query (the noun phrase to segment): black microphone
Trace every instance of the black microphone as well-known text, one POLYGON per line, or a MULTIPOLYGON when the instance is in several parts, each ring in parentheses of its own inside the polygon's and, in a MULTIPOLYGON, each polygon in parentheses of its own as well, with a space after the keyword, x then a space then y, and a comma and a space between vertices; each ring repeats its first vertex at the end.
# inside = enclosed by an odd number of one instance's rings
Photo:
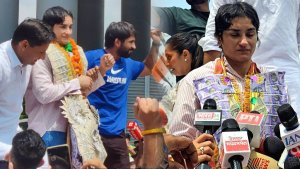
POLYGON ((217 110, 217 105, 215 100, 213 99, 208 99, 204 102, 203 109, 197 110, 195 114, 195 118, 194 125, 198 130, 204 131, 204 133, 212 134, 221 126, 222 112, 221 110, 217 110), (202 128, 203 127, 205 128, 202 128))
MULTIPOLYGON (((288 155, 287 157, 289 158, 293 156, 297 156, 297 155, 300 151, 300 146, 295 147, 290 149, 289 148, 288 155)), ((275 125, 274 130, 275 136, 281 140, 282 142, 280 131, 280 127, 279 127, 281 123, 279 123, 275 125)))
POLYGON ((227 119, 223 121, 222 126, 222 132, 238 131, 240 131, 240 130, 239 126, 236 120, 234 119, 227 119))
POLYGON ((276 124, 273 130, 276 137, 280 139, 281 139, 280 131, 279 127, 280 123, 279 123, 277 124, 276 124))
POLYGON ((203 109, 209 109, 216 110, 217 109, 217 105, 215 100, 213 99, 208 99, 204 102, 203 109))
POLYGON ((221 149, 220 159, 223 168, 228 168, 230 167, 234 169, 241 169, 247 165, 250 155, 250 148, 248 136, 249 133, 251 138, 251 134, 250 132, 240 131, 239 125, 235 119, 227 119, 223 121, 222 126, 221 145, 220 151, 221 149))
POLYGON ((282 104, 277 110, 278 116, 281 122, 280 126, 279 124, 280 135, 283 142, 285 146, 288 151, 296 147, 300 146, 300 128, 297 115, 296 113, 290 104, 282 104))
POLYGON ((248 138, 249 142, 250 143, 251 143, 253 136, 253 135, 252 131, 245 127, 244 127, 240 130, 242 131, 246 131, 247 133, 248 138))
POLYGON ((270 157, 271 157, 277 161, 279 161, 280 158, 285 148, 284 144, 283 143, 279 138, 275 137, 270 136, 272 137, 267 137, 264 141, 263 146, 264 150, 264 154, 270 157))
POLYGON ((287 158, 284 163, 284 169, 300 169, 300 161, 299 157, 295 156, 293 157, 287 158))
MULTIPOLYGON (((217 109, 217 105, 215 100, 213 99, 208 99, 204 102, 203 109, 201 110, 197 110, 195 114, 195 118, 194 125, 198 130, 201 130, 203 126, 203 129, 204 133, 211 134, 213 134, 221 125, 222 110, 215 110, 217 109)), ((196 168, 197 169, 211 169, 211 168, 208 163, 209 162, 202 162, 204 163, 200 163, 196 168)))
POLYGON ((299 126, 297 114, 296 113, 290 104, 282 104, 277 110, 278 116, 282 124, 285 128, 288 131, 296 129, 299 126))
MULTIPOLYGON (((217 109, 217 105, 215 100, 213 99, 207 99, 204 103, 203 109, 206 110, 215 110, 217 109)), ((220 127, 221 123, 220 121, 219 125, 210 125, 212 126, 206 125, 204 127, 204 132, 208 134, 213 134, 215 132, 216 128, 217 126, 217 128, 220 127)))

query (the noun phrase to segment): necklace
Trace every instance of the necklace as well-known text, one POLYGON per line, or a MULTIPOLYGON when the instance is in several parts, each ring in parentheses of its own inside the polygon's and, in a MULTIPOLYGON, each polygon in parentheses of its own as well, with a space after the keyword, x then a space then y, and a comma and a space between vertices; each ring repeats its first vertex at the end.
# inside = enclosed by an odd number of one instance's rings
POLYGON ((241 91, 236 79, 233 77, 228 76, 227 73, 225 66, 225 62, 224 57, 220 57, 222 58, 218 60, 215 67, 215 74, 223 74, 223 76, 221 76, 221 81, 224 85, 228 85, 231 82, 233 88, 235 92, 233 96, 237 103, 239 103, 239 109, 243 112, 250 112, 251 110, 251 106, 250 101, 251 95, 250 86, 251 80, 251 76, 260 72, 255 63, 251 63, 250 67, 246 75, 245 76, 245 84, 244 93, 241 91), (244 97, 241 96, 244 94, 244 97))
POLYGON ((68 64, 72 72, 72 73, 75 77, 79 76, 83 74, 83 65, 77 45, 75 41, 71 38, 69 42, 66 46, 66 48, 63 47, 56 42, 54 44, 64 55, 68 62, 68 64), (70 55, 71 52, 71 57, 70 55))

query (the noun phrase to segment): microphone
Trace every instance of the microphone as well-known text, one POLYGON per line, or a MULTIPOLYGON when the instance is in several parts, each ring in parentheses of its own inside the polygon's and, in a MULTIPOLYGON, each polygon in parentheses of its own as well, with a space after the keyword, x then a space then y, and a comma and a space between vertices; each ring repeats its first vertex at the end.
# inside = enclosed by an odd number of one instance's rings
POLYGON ((284 165, 284 169, 299 169, 300 167, 300 161, 299 157, 294 156, 294 157, 289 158, 285 160, 284 165))
POLYGON ((247 135, 249 143, 251 142, 253 137, 253 133, 248 129, 244 127, 244 128, 241 129, 241 131, 246 131, 247 133, 247 135))
POLYGON ((284 144, 283 143, 279 138, 275 137, 267 137, 264 141, 263 145, 264 149, 264 154, 270 157, 271 157, 277 161, 279 161, 280 158, 285 148, 284 144))
POLYGON ((247 132, 243 131, 240 131, 239 125, 235 119, 227 119, 223 121, 222 126, 222 132, 220 144, 220 153, 220 160, 222 163, 222 168, 226 168, 241 169, 244 167, 246 167, 250 156, 250 147, 247 132))
POLYGON ((252 132, 253 137, 251 142, 250 143, 251 146, 255 148, 259 148, 260 147, 261 139, 260 135, 261 131, 261 126, 264 116, 263 114, 260 114, 256 111, 252 111, 249 113, 241 112, 236 116, 236 120, 238 123, 240 128, 246 128, 251 132, 252 132))
MULTIPOLYGON (((198 130, 202 130, 202 127, 204 127, 203 129, 204 133, 211 134, 213 134, 221 125, 222 111, 220 110, 215 110, 217 109, 217 105, 215 100, 213 99, 208 99, 204 102, 203 109, 201 110, 197 110, 195 114, 195 118, 194 125, 198 130)), ((198 169, 211 169, 207 161, 205 162, 201 163, 195 168, 198 169)))
POLYGON ((281 138, 279 126, 281 124, 279 123, 275 125, 273 130, 276 137, 278 137, 280 140, 281 138))
POLYGON ((287 150, 291 150, 293 148, 300 146, 300 127, 298 121, 298 119, 296 113, 290 104, 282 104, 277 110, 278 116, 281 122, 280 126, 279 124, 280 135, 285 146, 287 150))
POLYGON ((262 154, 255 151, 252 151, 250 157, 247 167, 247 168, 252 169, 278 169, 277 162, 277 161, 272 158, 267 156, 267 155, 262 154))
POLYGON ((197 110, 195 114, 194 126, 199 130, 206 132, 204 133, 212 134, 221 126, 222 112, 221 110, 217 110, 217 105, 215 100, 213 99, 208 99, 204 102, 203 109, 201 110, 197 110))
MULTIPOLYGON (((288 158, 291 157, 296 156, 300 156, 300 146, 296 146, 298 147, 295 147, 289 150, 288 153, 288 158)), ((275 125, 274 130, 275 136, 279 138, 280 139, 281 139, 280 130, 279 128, 280 124, 281 123, 279 123, 275 125)))
POLYGON ((127 125, 127 130, 128 130, 130 134, 134 139, 139 141, 143 139, 142 133, 140 128, 136 122, 134 121, 129 121, 127 125))
MULTIPOLYGON (((292 167, 290 166, 286 166, 284 165, 289 165, 285 163, 290 163, 289 159, 292 158, 299 158, 299 156, 295 155, 296 156, 291 156, 291 154, 289 154, 288 150, 285 148, 281 156, 279 161, 278 162, 278 166, 281 168, 292 167)), ((299 168, 299 166, 294 167, 297 168, 299 168)), ((293 160, 290 162, 294 163, 293 160)))

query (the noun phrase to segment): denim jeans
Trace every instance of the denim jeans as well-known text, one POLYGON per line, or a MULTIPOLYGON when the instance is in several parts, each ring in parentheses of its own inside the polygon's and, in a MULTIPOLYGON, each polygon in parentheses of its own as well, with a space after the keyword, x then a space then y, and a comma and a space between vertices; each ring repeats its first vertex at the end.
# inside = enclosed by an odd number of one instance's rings
POLYGON ((42 137, 42 138, 44 141, 47 147, 54 146, 62 144, 66 144, 66 134, 65 132, 53 131, 47 131, 42 137))

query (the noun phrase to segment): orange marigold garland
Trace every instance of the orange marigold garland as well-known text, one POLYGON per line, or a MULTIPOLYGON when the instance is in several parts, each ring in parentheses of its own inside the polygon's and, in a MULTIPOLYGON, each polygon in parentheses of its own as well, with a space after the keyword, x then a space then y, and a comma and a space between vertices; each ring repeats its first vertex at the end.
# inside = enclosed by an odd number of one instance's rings
POLYGON ((72 48, 73 57, 71 58, 73 67, 75 71, 77 76, 79 76, 83 74, 83 64, 81 60, 80 54, 78 50, 78 47, 75 41, 73 40, 75 39, 70 39, 70 41, 72 48))
POLYGON ((80 54, 78 50, 78 47, 75 41, 73 41, 75 40, 70 38, 70 42, 69 42, 71 46, 71 49, 73 56, 71 57, 66 49, 61 46, 57 43, 54 44, 64 53, 64 55, 69 63, 69 65, 72 71, 73 75, 78 76, 82 75, 84 70, 83 68, 83 64, 81 59, 80 54))

